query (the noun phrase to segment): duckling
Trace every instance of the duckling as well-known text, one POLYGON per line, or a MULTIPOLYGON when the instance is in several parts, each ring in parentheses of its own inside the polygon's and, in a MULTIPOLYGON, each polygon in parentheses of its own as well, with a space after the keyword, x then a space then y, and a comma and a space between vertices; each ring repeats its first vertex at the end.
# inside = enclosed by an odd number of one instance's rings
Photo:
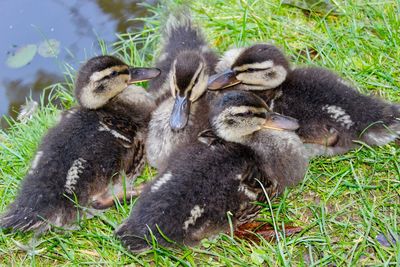
POLYGON ((163 47, 163 53, 155 66, 162 70, 162 74, 149 82, 149 90, 156 98, 156 102, 160 103, 157 109, 153 112, 149 127, 148 137, 146 141, 146 151, 149 164, 157 169, 161 169, 165 166, 168 156, 175 147, 185 144, 197 138, 197 134, 208 127, 208 101, 213 93, 205 95, 209 75, 214 73, 214 67, 218 60, 216 53, 210 49, 200 29, 193 25, 190 17, 181 12, 169 17, 164 35, 165 43, 163 47))
POLYGON ((221 74, 212 77, 209 88, 213 90, 230 87, 241 90, 249 90, 255 92, 265 100, 274 111, 298 119, 300 126, 298 133, 307 146, 311 155, 332 155, 344 153, 357 146, 356 140, 364 142, 369 145, 383 145, 396 139, 400 134, 400 106, 375 98, 363 95, 348 85, 339 77, 327 69, 310 67, 290 69, 289 64, 282 52, 274 46, 265 44, 258 44, 245 48, 229 50, 222 58, 216 68, 221 74))
POLYGON ((159 69, 131 68, 119 59, 111 56, 99 56, 91 59, 82 66, 77 76, 75 93, 80 105, 63 113, 58 124, 45 135, 22 185, 17 198, 0 218, 0 227, 23 231, 36 230, 39 234, 53 226, 69 228, 80 215, 78 205, 98 209, 104 209, 113 205, 113 195, 122 200, 124 193, 124 187, 126 182, 127 195, 132 194, 131 182, 140 172, 144 164, 144 140, 150 112, 155 106, 154 99, 143 88, 130 84, 153 78, 159 74, 159 69), (125 175, 119 174, 120 171, 125 172, 127 181, 124 181, 125 175))
POLYGON ((136 253, 149 248, 148 242, 151 232, 157 239, 158 243, 167 246, 173 245, 163 238, 164 235, 180 244, 195 245, 202 239, 229 229, 227 214, 232 213, 232 221, 235 226, 250 220, 258 213, 260 207, 253 202, 266 202, 265 190, 270 198, 282 192, 286 187, 295 185, 303 179, 308 163, 301 140, 293 131, 298 128, 297 120, 270 112, 263 100, 250 92, 232 91, 218 95, 210 113, 211 129, 200 132, 198 141, 176 149, 169 158, 167 167, 155 180, 146 185, 134 206, 129 218, 116 230, 116 234, 127 248, 136 253))
MULTIPOLYGON (((170 80, 174 77, 171 72, 172 70, 178 55, 183 52, 192 52, 203 58, 209 70, 213 71, 218 61, 218 57, 215 51, 211 49, 204 36, 201 29, 195 25, 192 20, 190 11, 185 7, 183 7, 172 11, 162 32, 162 40, 161 55, 157 58, 156 67, 161 70, 161 74, 150 81, 148 90, 156 99, 156 104, 159 105, 166 99, 172 96, 175 98, 176 92, 170 88, 171 83, 177 83, 170 80)), ((190 71, 188 71, 187 80, 182 80, 182 82, 186 82, 190 81, 193 75, 189 75, 190 71)), ((197 95, 202 95, 203 91, 201 89, 200 91, 196 91, 197 95)), ((191 61, 189 57, 187 61, 191 61)))

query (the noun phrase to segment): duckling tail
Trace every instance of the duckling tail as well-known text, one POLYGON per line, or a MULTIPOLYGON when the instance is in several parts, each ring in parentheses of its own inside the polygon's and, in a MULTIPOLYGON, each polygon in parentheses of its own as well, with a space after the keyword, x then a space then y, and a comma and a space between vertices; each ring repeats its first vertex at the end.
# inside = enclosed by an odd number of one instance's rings
POLYGON ((0 229, 9 229, 16 232, 18 230, 24 232, 33 230, 37 233, 41 233, 49 230, 52 225, 57 227, 66 226, 68 222, 72 221, 76 213, 75 209, 71 208, 71 205, 67 204, 67 206, 60 209, 58 203, 55 199, 48 195, 32 192, 34 193, 28 196, 20 193, 20 194, 14 202, 9 206, 7 211, 0 216, 0 229))
POLYGON ((400 105, 391 105, 391 116, 392 118, 390 122, 380 123, 376 123, 375 125, 371 125, 371 127, 366 129, 362 135, 362 140, 369 145, 384 145, 395 140, 400 138, 400 105))
POLYGON ((31 230, 41 229, 44 231, 46 230, 41 228, 44 228, 45 223, 44 219, 41 219, 36 212, 34 212, 32 208, 24 207, 19 207, 16 205, 8 210, 0 219, 0 229, 11 229, 14 231, 19 230, 24 232, 31 230))

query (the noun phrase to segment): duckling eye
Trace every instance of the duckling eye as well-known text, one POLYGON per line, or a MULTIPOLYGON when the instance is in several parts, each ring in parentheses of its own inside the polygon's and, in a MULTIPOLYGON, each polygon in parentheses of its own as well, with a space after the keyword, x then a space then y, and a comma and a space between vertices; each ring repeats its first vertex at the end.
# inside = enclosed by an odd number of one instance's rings
POLYGON ((248 67, 247 72, 254 72, 258 70, 254 68, 253 68, 249 68, 248 67))
POLYGON ((118 72, 114 70, 114 72, 113 70, 110 74, 111 77, 113 77, 117 76, 118 72))
POLYGON ((235 124, 235 120, 231 119, 229 119, 225 122, 229 125, 234 125, 235 124))

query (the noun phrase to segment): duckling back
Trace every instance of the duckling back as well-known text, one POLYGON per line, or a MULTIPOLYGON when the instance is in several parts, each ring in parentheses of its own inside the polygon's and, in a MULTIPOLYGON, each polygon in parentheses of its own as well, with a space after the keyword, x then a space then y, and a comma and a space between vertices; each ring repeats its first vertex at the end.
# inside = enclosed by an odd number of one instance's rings
MULTIPOLYGON (((227 213, 229 211, 235 216, 245 204, 255 200, 249 199, 245 192, 252 197, 256 194, 244 190, 241 178, 251 174, 251 179, 258 178, 262 179, 251 150, 242 145, 225 143, 208 146, 201 143, 197 143, 189 147, 185 147, 174 152, 170 159, 168 166, 154 181, 147 185, 137 201, 129 217, 117 230, 116 234, 128 249, 137 252, 144 250, 149 247, 147 240, 151 240, 151 232, 161 245, 172 246, 162 236, 159 231, 172 240, 181 244, 193 245, 197 243, 203 238, 229 229, 227 213)), ((231 219, 236 222, 235 218, 231 219)))
MULTIPOLYGON (((321 146, 312 153, 318 154, 332 154, 343 153, 356 146, 353 140, 361 140, 370 145, 383 145, 399 137, 400 131, 400 106, 372 97, 361 94, 346 84, 343 80, 333 73, 327 70, 319 68, 300 68, 292 71, 286 80, 281 86, 282 94, 274 103, 274 110, 299 119, 300 126, 298 133, 307 142, 323 141, 323 136, 338 135, 327 147, 321 146)), ((315 147, 308 145, 310 151, 315 147)))

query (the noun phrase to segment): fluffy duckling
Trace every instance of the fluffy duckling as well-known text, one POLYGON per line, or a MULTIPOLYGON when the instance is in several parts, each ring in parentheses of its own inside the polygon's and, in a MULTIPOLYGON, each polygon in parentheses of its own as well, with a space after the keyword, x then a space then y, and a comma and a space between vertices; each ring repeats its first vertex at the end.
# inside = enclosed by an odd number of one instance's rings
POLYGON ((197 134, 208 127, 208 100, 210 96, 205 95, 209 76, 213 71, 218 59, 216 54, 209 47, 199 28, 195 27, 188 15, 171 15, 167 23, 164 40, 166 40, 163 49, 163 53, 155 66, 162 70, 162 74, 150 82, 149 89, 156 97, 160 106, 153 112, 149 127, 149 132, 146 144, 147 159, 150 165, 160 170, 165 166, 168 156, 174 148, 197 138, 197 134))
POLYGON ((332 155, 346 152, 356 146, 355 140, 359 140, 371 145, 383 145, 399 137, 400 131, 400 106, 385 102, 379 99, 363 95, 347 85, 341 78, 326 69, 318 68, 304 68, 290 69, 289 64, 282 52, 274 46, 265 44, 259 44, 246 48, 229 50, 217 65, 217 71, 222 73, 212 77, 209 88, 214 90, 229 87, 242 90, 251 90, 261 96, 270 106, 276 112, 299 119, 300 128, 297 132, 310 149, 311 155, 332 155))
POLYGON ((211 130, 203 131, 199 136, 199 141, 175 150, 172 154, 165 170, 152 182, 145 186, 132 211, 130 216, 119 228, 116 233, 126 247, 135 253, 149 248, 147 240, 151 240, 150 232, 154 235, 159 243, 166 246, 173 245, 162 237, 164 235, 180 244, 195 245, 202 239, 216 233, 227 231, 229 227, 227 215, 231 212, 234 225, 238 225, 249 220, 257 214, 259 207, 254 201, 266 202, 263 186, 270 198, 280 193, 288 186, 294 185, 303 179, 308 163, 301 140, 293 131, 298 127, 297 120, 269 112, 264 100, 249 92, 233 91, 217 97, 210 113, 211 130))
MULTIPOLYGON (((172 12, 167 21, 162 33, 162 40, 161 55, 157 58, 156 67, 161 70, 161 74, 157 77, 149 82, 149 86, 148 90, 156 99, 156 104, 158 105, 171 96, 175 98, 177 92, 171 88, 171 83, 176 83, 178 80, 172 81, 175 75, 171 72, 176 64, 175 62, 179 54, 183 52, 192 52, 203 59, 206 63, 204 64, 212 71, 213 71, 218 61, 218 56, 210 47, 205 38, 200 28, 195 25, 194 24, 191 18, 190 10, 183 7, 172 12)), ((191 71, 187 71, 187 77, 180 82, 190 82, 193 75, 190 75, 191 71)), ((205 91, 202 89, 198 91, 196 89, 196 95, 192 96, 192 99, 197 98, 205 91)), ((182 66, 179 70, 185 70, 182 66)), ((182 88, 182 92, 187 88, 182 88)), ((188 58, 189 62, 192 59, 188 58)), ((195 102, 194 100, 189 102, 195 102)))
POLYGON ((126 184, 128 198, 130 193, 131 180, 139 174, 144 164, 144 142, 146 129, 149 119, 149 115, 155 104, 153 99, 143 88, 129 84, 153 78, 159 74, 159 69, 131 68, 120 60, 111 56, 100 56, 91 59, 81 67, 77 77, 75 93, 80 105, 63 113, 58 124, 50 130, 43 139, 17 197, 0 220, 0 227, 24 231, 34 229, 40 232, 47 230, 52 225, 60 227, 69 227, 79 216, 78 206, 92 207, 96 209, 104 209, 113 205, 113 195, 122 200, 124 193, 123 189, 126 184), (126 172, 126 182, 124 178, 120 171, 126 172))

